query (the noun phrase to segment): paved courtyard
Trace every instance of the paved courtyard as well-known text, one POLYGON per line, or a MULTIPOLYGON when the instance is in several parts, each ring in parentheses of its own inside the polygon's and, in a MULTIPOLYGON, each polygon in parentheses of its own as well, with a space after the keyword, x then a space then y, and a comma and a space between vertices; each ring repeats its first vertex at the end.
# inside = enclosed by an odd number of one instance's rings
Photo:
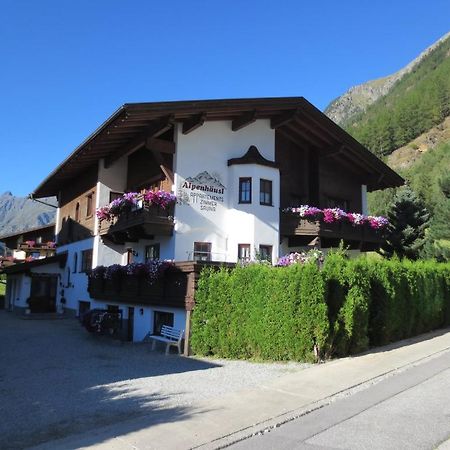
POLYGON ((168 420, 175 421, 187 419, 195 403, 253 387, 291 372, 298 371, 307 366, 300 364, 263 364, 233 361, 186 358, 173 354, 165 356, 162 349, 151 353, 149 344, 134 344, 115 341, 87 333, 75 319, 53 320, 24 320, 5 311, 0 311, 0 410, 2 419, 0 423, 0 448, 5 450, 29 447, 76 433, 85 433, 102 426, 111 425, 135 418, 149 418, 149 423, 168 420))

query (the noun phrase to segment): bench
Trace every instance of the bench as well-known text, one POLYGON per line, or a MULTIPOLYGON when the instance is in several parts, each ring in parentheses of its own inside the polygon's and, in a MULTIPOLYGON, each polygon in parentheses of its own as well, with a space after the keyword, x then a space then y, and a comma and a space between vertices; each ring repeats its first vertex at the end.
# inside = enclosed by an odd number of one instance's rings
POLYGON ((149 334, 145 336, 144 340, 152 340, 152 350, 154 350, 156 345, 157 341, 166 343, 166 348, 165 355, 169 354, 170 346, 174 346, 178 348, 178 353, 181 354, 181 342, 183 338, 184 334, 184 330, 179 330, 167 325, 163 325, 161 329, 161 335, 155 335, 149 334))

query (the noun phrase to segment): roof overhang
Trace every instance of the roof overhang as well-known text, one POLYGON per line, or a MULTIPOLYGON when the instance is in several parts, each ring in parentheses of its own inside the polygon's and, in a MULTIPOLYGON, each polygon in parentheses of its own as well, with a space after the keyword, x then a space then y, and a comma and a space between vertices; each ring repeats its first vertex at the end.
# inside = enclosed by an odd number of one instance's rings
POLYGON ((22 231, 9 234, 0 236, 0 242, 5 239, 10 238, 22 236, 24 234, 36 232, 46 230, 50 230, 50 229, 55 227, 55 223, 54 222, 46 225, 27 229, 23 230, 22 231))
POLYGON ((348 165, 359 167, 369 175, 368 189, 372 190, 403 185, 404 181, 401 177, 315 107, 301 96, 280 98, 233 99, 124 104, 62 162, 32 193, 32 197, 39 198, 56 195, 63 185, 77 176, 103 158, 112 160, 127 154, 142 145, 148 137, 156 137, 169 129, 176 123, 182 123, 182 132, 186 134, 203 125, 204 121, 226 120, 231 122, 231 130, 236 131, 252 123, 258 119, 270 119, 272 127, 288 137, 339 160, 348 165))
POLYGON ((66 264, 67 258, 67 252, 63 252, 50 257, 49 257, 26 262, 16 264, 6 267, 2 269, 2 273, 9 275, 29 272, 32 268, 45 266, 50 264, 59 263, 60 268, 64 268, 66 264))

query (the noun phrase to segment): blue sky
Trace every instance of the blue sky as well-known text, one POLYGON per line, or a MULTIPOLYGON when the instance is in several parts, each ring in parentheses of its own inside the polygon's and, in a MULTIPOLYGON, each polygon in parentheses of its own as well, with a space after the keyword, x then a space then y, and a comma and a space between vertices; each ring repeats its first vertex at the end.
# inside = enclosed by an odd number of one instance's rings
POLYGON ((76 0, 0 0, 0 41, 1 59, 0 82, 0 144, 3 165, 0 177, 0 193, 11 190, 14 195, 26 196, 82 141, 123 103, 168 100, 278 96, 303 96, 321 109, 351 86, 392 73, 402 67, 449 30, 450 4, 449 0, 411 1, 288 1, 242 0, 204 1, 76 0))

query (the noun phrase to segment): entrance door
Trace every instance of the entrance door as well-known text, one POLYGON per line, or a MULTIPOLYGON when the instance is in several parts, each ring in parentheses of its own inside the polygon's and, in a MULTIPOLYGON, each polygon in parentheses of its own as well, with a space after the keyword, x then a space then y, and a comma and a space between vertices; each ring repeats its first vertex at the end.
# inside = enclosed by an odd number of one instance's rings
POLYGON ((56 299, 57 281, 57 277, 53 275, 37 274, 33 274, 31 282, 31 293, 29 302, 29 306, 32 313, 35 312, 43 313, 50 312, 56 312, 56 299))
POLYGON ((127 340, 129 341, 133 341, 134 327, 134 307, 128 307, 128 317, 127 336, 127 340))

